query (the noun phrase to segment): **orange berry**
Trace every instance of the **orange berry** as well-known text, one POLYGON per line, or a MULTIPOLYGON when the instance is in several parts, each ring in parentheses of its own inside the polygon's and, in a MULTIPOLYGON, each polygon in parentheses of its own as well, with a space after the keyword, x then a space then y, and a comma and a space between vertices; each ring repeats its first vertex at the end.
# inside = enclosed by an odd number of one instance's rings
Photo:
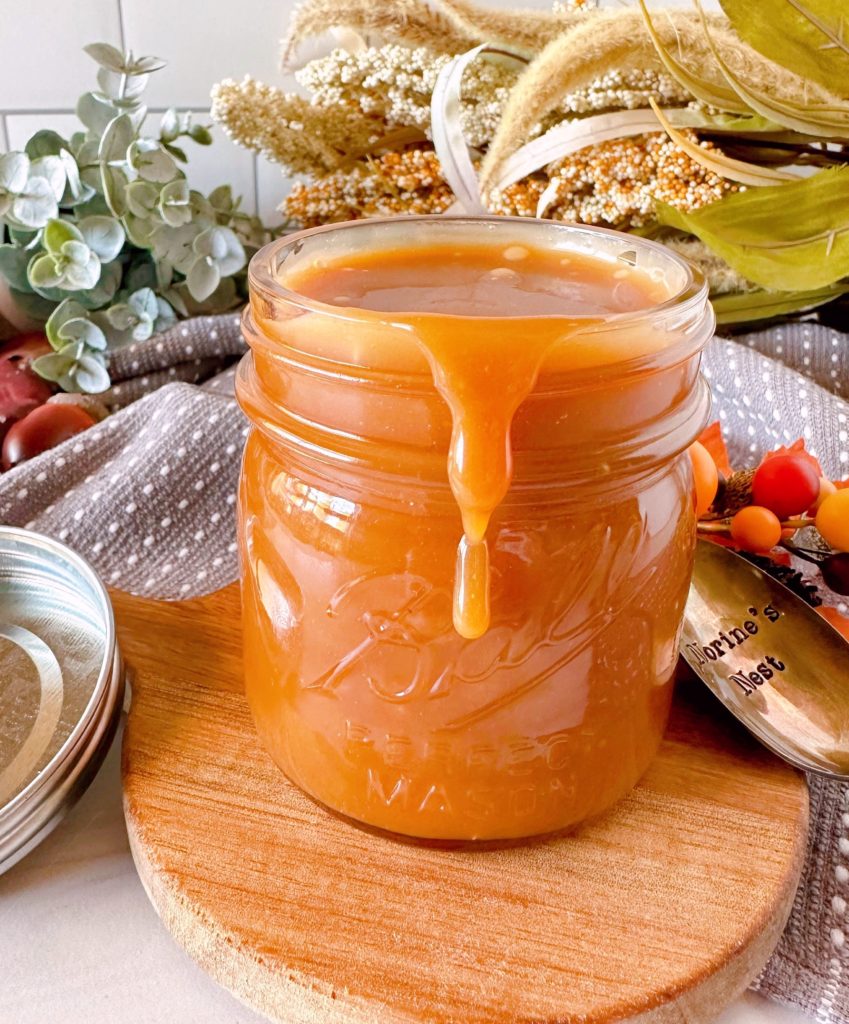
POLYGON ((816 526, 822 536, 830 546, 840 551, 849 551, 849 489, 841 489, 825 497, 816 515, 816 526))
POLYGON ((782 537, 782 528, 778 517, 767 508, 752 505, 741 509, 731 520, 731 536, 739 547, 752 552, 762 552, 769 551, 779 543, 782 537))
POLYGON ((820 491, 817 499, 809 511, 809 515, 815 515, 826 498, 831 494, 837 493, 838 489, 832 481, 825 477, 820 477, 820 491))
POLYGON ((692 464, 695 488, 696 516, 700 518, 705 515, 715 500, 719 484, 719 474, 716 464, 708 451, 700 442, 696 441, 690 446, 689 451, 692 464))

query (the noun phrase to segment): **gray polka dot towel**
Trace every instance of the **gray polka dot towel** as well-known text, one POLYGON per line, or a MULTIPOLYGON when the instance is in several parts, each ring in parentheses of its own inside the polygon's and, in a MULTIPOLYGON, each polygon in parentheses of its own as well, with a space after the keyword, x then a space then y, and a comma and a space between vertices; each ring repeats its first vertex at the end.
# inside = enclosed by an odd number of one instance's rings
MULTIPOLYGON (((0 476, 0 522, 29 527, 57 537, 88 558, 110 585, 147 596, 172 599, 209 594, 237 577, 234 511, 239 462, 248 427, 232 396, 233 362, 244 350, 237 315, 227 315, 189 320, 146 342, 123 349, 111 361, 114 385, 104 398, 116 414, 56 448, 0 476)), ((733 461, 740 465, 753 463, 759 454, 802 437, 833 479, 849 474, 849 336, 815 324, 796 324, 731 340, 715 339, 705 353, 704 368, 733 461)), ((849 787, 811 779, 813 829, 803 879, 785 935, 757 984, 761 992, 804 1009, 820 1022, 849 1022, 849 787)))

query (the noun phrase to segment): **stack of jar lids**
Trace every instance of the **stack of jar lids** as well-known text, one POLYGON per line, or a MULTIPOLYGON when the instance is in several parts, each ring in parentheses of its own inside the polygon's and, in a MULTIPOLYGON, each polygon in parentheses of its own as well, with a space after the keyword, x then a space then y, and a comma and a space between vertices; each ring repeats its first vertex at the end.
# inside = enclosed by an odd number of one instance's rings
POLYGON ((27 854, 58 822, 94 777, 114 736, 122 707, 124 682, 108 591, 89 565, 65 545, 30 531, 0 527, 0 873, 27 854))

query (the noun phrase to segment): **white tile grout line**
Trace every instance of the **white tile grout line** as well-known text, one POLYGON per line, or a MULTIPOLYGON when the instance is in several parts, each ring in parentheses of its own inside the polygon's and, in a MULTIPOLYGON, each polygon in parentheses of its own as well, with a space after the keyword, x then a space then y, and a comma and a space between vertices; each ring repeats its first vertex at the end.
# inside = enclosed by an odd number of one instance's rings
MULTIPOLYGON (((4 117, 72 115, 76 113, 75 108, 2 108, 0 112, 0 117, 4 117)), ((208 116, 210 112, 210 106, 184 106, 176 104, 176 108, 180 111, 195 114, 203 114, 208 116)), ((155 114, 162 114, 169 108, 162 106, 148 107, 148 113, 155 114)))

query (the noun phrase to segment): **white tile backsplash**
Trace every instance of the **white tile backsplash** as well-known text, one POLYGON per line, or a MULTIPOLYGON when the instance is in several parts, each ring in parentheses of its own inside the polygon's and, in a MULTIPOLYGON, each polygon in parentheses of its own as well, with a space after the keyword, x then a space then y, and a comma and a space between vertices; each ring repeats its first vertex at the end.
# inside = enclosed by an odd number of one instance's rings
POLYGON ((12 150, 22 150, 31 136, 40 130, 52 129, 67 139, 75 132, 82 129, 82 125, 73 113, 28 113, 24 114, 11 114, 6 117, 8 148, 12 150))
POLYGON ((278 67, 279 42, 284 32, 293 3, 279 0, 238 0, 234 3, 223 0, 121 0, 126 43, 136 54, 153 54, 168 61, 168 66, 152 76, 147 94, 152 105, 163 106, 174 104, 195 108, 208 106, 210 89, 213 83, 227 77, 241 79, 246 73, 273 84, 279 84, 283 77, 278 67))
POLYGON ((121 46, 119 9, 117 0, 0 0, 0 111, 20 110, 73 109, 77 96, 95 85, 97 64, 82 51, 82 47, 90 42, 103 41, 121 46))
POLYGON ((292 179, 284 177, 280 166, 258 156, 257 161, 257 210, 259 215, 267 225, 280 225, 285 217, 278 209, 292 184, 292 179))

